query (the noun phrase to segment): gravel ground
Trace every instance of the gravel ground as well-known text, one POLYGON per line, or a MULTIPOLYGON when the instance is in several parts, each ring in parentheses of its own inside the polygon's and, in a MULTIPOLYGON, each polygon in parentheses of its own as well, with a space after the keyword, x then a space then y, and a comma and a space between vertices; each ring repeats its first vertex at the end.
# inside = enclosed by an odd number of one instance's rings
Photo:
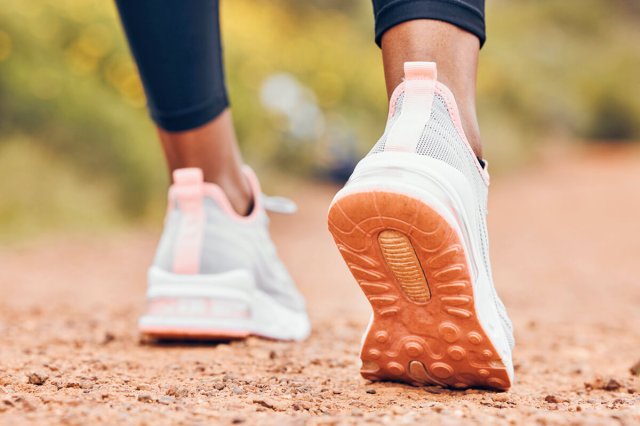
POLYGON ((0 424, 314 424, 515 424, 640 424, 640 377, 631 373, 640 356, 640 285, 637 273, 640 254, 640 150, 600 148, 567 153, 557 150, 534 166, 493 182, 489 214, 496 282, 514 320, 518 344, 515 354, 516 384, 507 394, 473 390, 454 392, 434 387, 420 388, 391 383, 370 383, 359 377, 359 339, 369 317, 368 305, 340 259, 326 230, 325 213, 335 188, 305 184, 292 191, 302 210, 294 217, 273 217, 273 229, 280 251, 307 298, 314 326, 312 338, 299 344, 252 339, 225 344, 188 343, 161 345, 140 343, 134 324, 144 305, 145 272, 156 242, 156 233, 138 230, 110 235, 51 236, 0 248, 0 424))

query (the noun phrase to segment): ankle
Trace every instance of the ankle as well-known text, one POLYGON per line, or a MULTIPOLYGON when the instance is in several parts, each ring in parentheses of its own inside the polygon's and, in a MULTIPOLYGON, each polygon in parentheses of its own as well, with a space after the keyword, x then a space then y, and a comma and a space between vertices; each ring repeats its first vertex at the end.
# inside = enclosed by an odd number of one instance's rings
POLYGON ((402 82, 404 75, 404 62, 421 61, 435 62, 437 66, 438 80, 451 90, 458 106, 463 129, 470 144, 477 156, 481 157, 482 153, 480 135, 475 107, 476 76, 479 47, 479 41, 476 36, 449 23, 432 20, 411 20, 398 25, 387 31, 382 38, 382 50, 388 94, 391 95, 395 87, 402 82))
POLYGON ((483 152, 479 126, 475 110, 475 106, 465 108, 464 106, 459 105, 461 124, 468 142, 475 154, 479 159, 483 159, 483 152))
POLYGON ((212 179, 208 179, 205 176, 205 181, 213 183, 219 186, 224 192, 233 208, 239 215, 244 216, 250 214, 254 204, 254 197, 259 196, 259 194, 253 194, 251 187, 246 177, 239 169, 234 172, 225 174, 224 176, 219 176, 212 179))
POLYGON ((202 170, 205 182, 217 184, 224 191, 232 206, 238 214, 243 215, 248 214, 253 203, 253 196, 250 186, 242 170, 243 161, 239 151, 230 111, 226 110, 217 117, 203 126, 190 130, 178 132, 170 132, 157 128, 170 171, 187 167, 196 167, 202 170))

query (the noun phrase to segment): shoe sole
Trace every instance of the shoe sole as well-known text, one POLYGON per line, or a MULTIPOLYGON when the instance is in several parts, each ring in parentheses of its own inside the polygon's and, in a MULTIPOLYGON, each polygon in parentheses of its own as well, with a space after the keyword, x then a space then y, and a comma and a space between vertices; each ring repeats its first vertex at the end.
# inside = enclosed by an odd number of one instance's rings
POLYGON ((246 338, 251 335, 280 340, 303 340, 310 334, 309 319, 304 311, 289 309, 272 296, 256 288, 253 277, 249 272, 241 270, 221 274, 199 275, 185 275, 170 273, 154 267, 149 269, 147 298, 148 302, 147 313, 139 319, 138 328, 143 337, 160 340, 177 340, 188 339, 211 340, 229 340, 246 338))
POLYGON ((476 387, 505 390, 512 386, 509 374, 494 345, 483 329, 476 314, 473 286, 463 239, 449 222, 423 201, 399 193, 380 191, 366 191, 347 195, 335 201, 329 212, 329 229, 346 263, 372 306, 373 316, 364 337, 361 352, 361 376, 372 381, 385 380, 404 382, 415 385, 437 385, 459 389, 476 387))

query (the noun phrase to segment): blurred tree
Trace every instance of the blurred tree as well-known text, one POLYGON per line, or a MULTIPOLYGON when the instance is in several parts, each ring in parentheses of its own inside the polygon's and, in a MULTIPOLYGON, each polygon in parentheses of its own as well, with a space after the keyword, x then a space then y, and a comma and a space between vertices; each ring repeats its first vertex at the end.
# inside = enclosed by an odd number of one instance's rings
MULTIPOLYGON (((51 227, 85 223, 93 228, 98 221, 88 219, 91 208, 80 211, 68 199, 90 204, 101 222, 160 217, 167 177, 153 130, 144 107, 144 95, 111 2, 100 0, 21 1, 11 0, 0 8, 0 158, 20 166, 24 176, 16 185, 20 191, 1 185, 0 214, 5 230, 19 221, 35 223, 44 221, 32 208, 41 200, 41 210, 57 211, 46 224, 51 227), (50 196, 43 199, 35 182, 27 175, 65 184, 45 186, 50 196)), ((235 119, 242 144, 251 163, 265 169, 267 164, 307 175, 321 169, 342 177, 358 157, 368 150, 383 130, 387 108, 379 50, 373 43, 373 21, 370 1, 312 0, 235 0, 222 2, 226 69, 235 119), (292 98, 296 107, 280 111, 263 98, 268 82, 278 75, 285 76, 299 94, 292 98)), ((640 139, 640 24, 640 3, 636 0, 590 0, 563 2, 551 0, 487 1, 489 39, 482 52, 478 91, 482 128, 493 170, 516 164, 526 158, 535 142, 559 134, 579 139, 621 138, 640 139)))

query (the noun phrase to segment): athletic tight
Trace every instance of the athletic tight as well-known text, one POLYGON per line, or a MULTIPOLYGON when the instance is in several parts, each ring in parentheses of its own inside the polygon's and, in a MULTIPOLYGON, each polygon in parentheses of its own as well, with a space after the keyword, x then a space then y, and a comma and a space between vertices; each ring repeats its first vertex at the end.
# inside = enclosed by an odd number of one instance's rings
MULTIPOLYGON (((184 131, 198 127, 212 120, 228 107, 229 103, 224 79, 219 21, 219 0, 116 0, 122 22, 144 86, 151 116, 159 127, 168 131, 184 131)), ((476 35, 483 44, 485 39, 484 0, 373 0, 375 20, 375 40, 378 46, 385 31, 400 23, 415 19, 433 19, 451 23, 476 35)))

